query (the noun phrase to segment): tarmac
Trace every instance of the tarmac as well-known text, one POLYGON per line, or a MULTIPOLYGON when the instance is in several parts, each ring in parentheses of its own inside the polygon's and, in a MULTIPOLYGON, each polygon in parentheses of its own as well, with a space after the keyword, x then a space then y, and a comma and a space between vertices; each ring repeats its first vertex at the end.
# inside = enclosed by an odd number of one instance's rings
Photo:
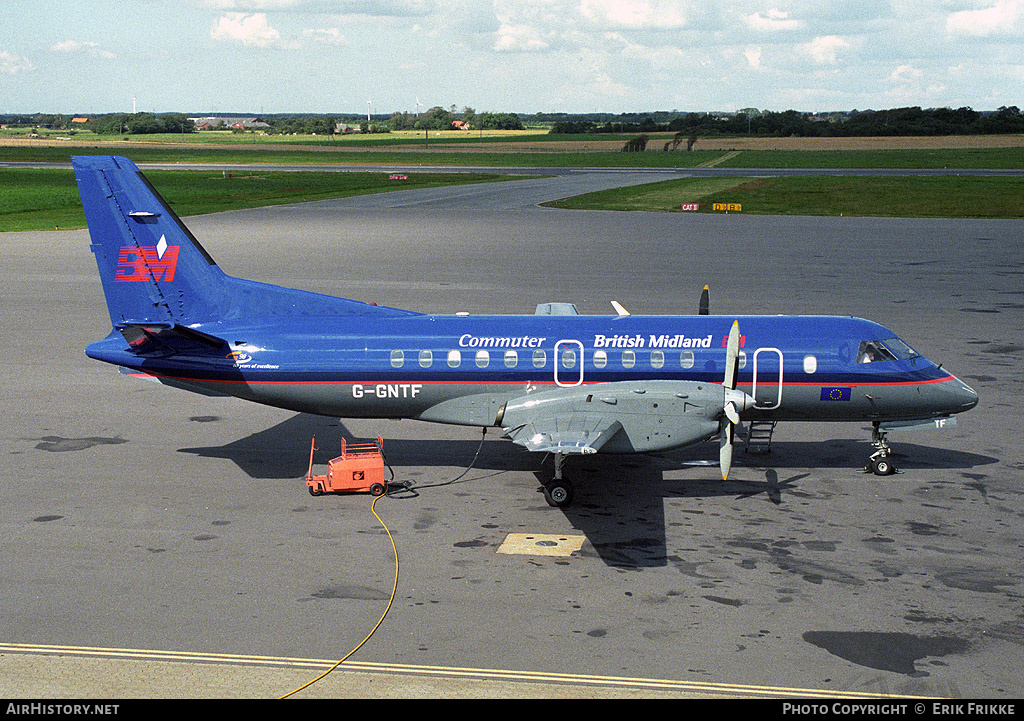
POLYGON ((224 213, 185 219, 226 273, 424 312, 531 313, 538 302, 573 301, 582 313, 610 313, 613 299, 635 313, 695 314, 703 284, 710 285, 712 314, 849 314, 876 320, 974 387, 982 400, 951 429, 890 435, 902 473, 885 479, 860 472, 871 450, 869 429, 859 424, 780 423, 768 456, 738 455, 728 482, 720 480, 715 444, 655 456, 589 457, 573 465, 577 502, 564 511, 547 506, 537 488, 552 466, 489 431, 405 421, 329 419, 201 396, 134 380, 84 356, 83 347, 109 333, 109 322, 86 231, 5 234, 0 296, 7 328, 0 359, 4 379, 0 555, 0 695, 10 698, 881 698, 1020 698, 1024 663, 1020 409, 1024 346, 1023 221, 787 217, 566 211, 538 207, 541 200, 665 177, 639 171, 595 172, 224 213), (364 495, 309 497, 303 481, 313 435, 323 465, 340 439, 379 436, 400 489, 376 502, 364 495), (500 551, 511 535, 566 539, 570 551, 550 556, 550 544, 500 551))

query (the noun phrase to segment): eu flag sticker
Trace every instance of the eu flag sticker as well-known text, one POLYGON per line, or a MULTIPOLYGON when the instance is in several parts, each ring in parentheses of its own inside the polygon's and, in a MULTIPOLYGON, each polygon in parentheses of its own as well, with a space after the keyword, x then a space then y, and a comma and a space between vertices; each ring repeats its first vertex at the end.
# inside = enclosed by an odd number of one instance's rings
POLYGON ((820 401, 850 401, 852 388, 848 387, 822 387, 820 397, 820 401))

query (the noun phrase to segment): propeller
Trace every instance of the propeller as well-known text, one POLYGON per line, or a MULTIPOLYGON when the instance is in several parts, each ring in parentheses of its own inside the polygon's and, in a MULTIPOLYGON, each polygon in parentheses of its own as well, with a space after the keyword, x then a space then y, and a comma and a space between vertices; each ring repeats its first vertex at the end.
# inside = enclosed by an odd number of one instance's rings
POLYGON ((709 289, 708 285, 705 285, 702 291, 699 304, 699 315, 709 315, 709 289))
POLYGON ((729 334, 726 349, 726 364, 723 384, 724 388, 723 427, 720 436, 720 468, 723 476, 723 480, 727 480, 732 464, 735 428, 740 422, 740 413, 754 405, 754 399, 744 392, 736 390, 740 337, 738 321, 734 321, 729 334))

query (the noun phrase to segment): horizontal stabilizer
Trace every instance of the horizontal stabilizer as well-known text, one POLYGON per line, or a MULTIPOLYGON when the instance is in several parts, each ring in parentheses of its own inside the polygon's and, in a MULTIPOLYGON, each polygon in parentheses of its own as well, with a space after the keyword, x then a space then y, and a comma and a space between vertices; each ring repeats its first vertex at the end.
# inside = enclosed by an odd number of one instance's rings
POLYGON ((138 355, 149 356, 185 355, 191 356, 213 354, 224 355, 228 349, 228 343, 220 338, 179 324, 169 323, 120 323, 115 327, 127 341, 132 352, 138 355))

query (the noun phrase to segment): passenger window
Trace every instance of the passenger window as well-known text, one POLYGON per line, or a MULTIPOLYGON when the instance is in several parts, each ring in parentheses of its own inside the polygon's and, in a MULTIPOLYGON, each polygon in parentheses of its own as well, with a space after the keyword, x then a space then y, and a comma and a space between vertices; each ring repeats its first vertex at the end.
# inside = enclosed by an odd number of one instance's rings
POLYGON ((461 362, 461 355, 460 351, 456 350, 451 350, 448 354, 447 362, 449 367, 456 368, 460 366, 461 362))
POLYGON ((489 364, 489 355, 488 351, 484 350, 479 350, 476 354, 475 359, 476 365, 481 368, 486 368, 489 364))
POLYGON ((419 365, 424 368, 429 368, 432 364, 432 351, 428 350, 421 350, 419 354, 419 365))
POLYGON ((593 360, 595 368, 605 368, 607 364, 607 353, 602 350, 595 350, 593 356, 593 360))
POLYGON ((514 350, 507 350, 504 355, 504 363, 507 368, 514 368, 518 363, 518 353, 514 350))
POLYGON ((546 363, 546 352, 540 349, 534 350, 533 359, 533 364, 535 368, 541 368, 545 367, 546 363))
POLYGON ((627 350, 622 352, 622 366, 625 368, 634 368, 636 361, 636 356, 634 351, 630 350, 627 350))
POLYGON ((693 351, 685 350, 681 352, 680 360, 680 364, 682 368, 687 369, 694 367, 694 356, 693 351))
POLYGON ((817 358, 813 355, 806 355, 803 360, 803 366, 804 372, 808 374, 812 374, 816 372, 817 368, 817 358))
POLYGON ((739 351, 738 358, 738 368, 742 369, 745 368, 747 361, 747 357, 745 351, 739 351))
POLYGON ((664 365, 665 359, 664 352, 660 350, 655 350, 651 352, 651 364, 652 368, 657 369, 661 369, 664 365))
POLYGON ((404 352, 401 350, 393 350, 391 353, 391 366, 397 368, 401 368, 404 364, 404 352))
POLYGON ((576 365, 576 354, 574 350, 570 349, 563 349, 561 355, 561 363, 563 368, 568 369, 573 369, 576 365))

